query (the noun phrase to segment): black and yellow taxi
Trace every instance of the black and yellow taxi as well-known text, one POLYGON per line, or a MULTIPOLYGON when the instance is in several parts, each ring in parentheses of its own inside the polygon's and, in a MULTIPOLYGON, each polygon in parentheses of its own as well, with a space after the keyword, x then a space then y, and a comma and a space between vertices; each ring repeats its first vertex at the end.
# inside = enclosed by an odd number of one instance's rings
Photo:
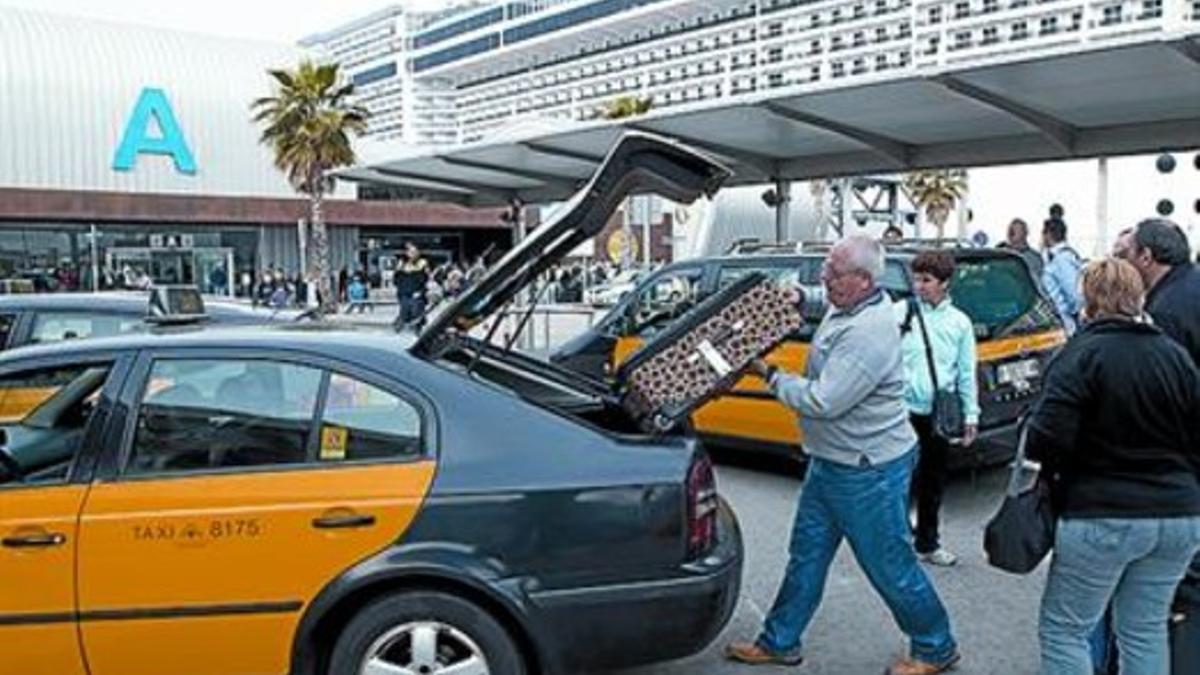
MULTIPOLYGON (((887 247, 882 287, 898 302, 913 295, 910 262, 924 248, 942 245, 955 257, 957 268, 950 290, 952 301, 972 319, 977 339, 979 398, 981 406, 980 437, 974 447, 956 452, 951 461, 958 468, 1007 460, 1013 452, 1018 418, 1039 390, 1041 374, 1048 360, 1066 340, 1055 311, 1021 257, 1008 251, 970 247, 954 242, 907 242, 887 247)), ((747 246, 731 254, 670 264, 653 274, 588 330, 562 346, 550 357, 555 363, 602 380, 645 341, 685 314, 696 302, 752 272, 759 272, 805 291, 806 326, 767 357, 766 361, 791 372, 803 372, 809 341, 826 308, 819 275, 828 245, 747 246)), ((758 377, 746 376, 730 391, 695 411, 690 422, 697 433, 711 443, 752 451, 796 456, 804 442, 795 413, 776 401, 758 377)))
POLYGON ((126 291, 0 295, 0 350, 77 338, 100 337, 152 330, 165 323, 156 309, 167 297, 177 306, 180 302, 199 303, 187 316, 172 312, 170 323, 190 322, 226 325, 249 325, 296 319, 300 312, 254 308, 228 300, 202 299, 195 287, 161 286, 148 291, 126 291))
POLYGON ((16 675, 196 675, 264 673, 306 675, 491 674, 574 673, 684 656, 702 649, 728 622, 739 592, 743 544, 735 516, 717 493, 711 463, 693 438, 642 436, 606 386, 483 340, 476 330, 529 279, 600 229, 623 194, 638 187, 658 188, 677 200, 691 199, 723 177, 707 159, 651 137, 633 136, 620 142, 586 192, 563 217, 542 227, 414 336, 362 332, 319 323, 145 333, 28 347, 0 355, 0 396, 38 386, 53 391, 24 417, 0 424, 0 673, 16 675))

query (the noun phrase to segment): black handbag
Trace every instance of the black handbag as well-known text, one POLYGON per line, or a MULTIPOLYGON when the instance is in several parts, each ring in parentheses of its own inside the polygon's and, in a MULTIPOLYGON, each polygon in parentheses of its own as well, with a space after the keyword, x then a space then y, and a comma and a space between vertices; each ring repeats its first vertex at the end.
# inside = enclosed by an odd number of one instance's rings
POLYGON ((922 312, 917 301, 910 298, 910 312, 914 312, 919 323, 923 340, 934 393, 931 416, 933 433, 946 441, 953 442, 961 440, 965 435, 965 418, 961 398, 956 384, 954 391, 942 391, 939 387, 932 347, 922 312))
POLYGON ((1039 472, 1031 487, 1023 490, 1021 486, 1026 454, 1027 428, 1022 424, 1015 460, 1003 502, 996 513, 985 526, 984 547, 989 564, 1002 570, 1017 574, 1026 574, 1034 570, 1053 548, 1056 526, 1056 516, 1053 509, 1050 484, 1043 471, 1039 472))

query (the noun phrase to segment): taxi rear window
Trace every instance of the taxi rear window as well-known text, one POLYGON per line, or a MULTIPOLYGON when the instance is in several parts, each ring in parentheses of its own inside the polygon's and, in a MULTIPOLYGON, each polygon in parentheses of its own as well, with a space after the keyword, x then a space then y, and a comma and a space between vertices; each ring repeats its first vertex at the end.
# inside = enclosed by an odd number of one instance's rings
POLYGON ((1052 329, 1057 326, 1053 309, 1038 290, 1024 262, 1019 258, 1007 256, 959 259, 950 291, 954 304, 967 314, 974 324, 977 338, 993 338, 1052 329))
POLYGON ((143 331, 148 327, 143 318, 137 315, 107 314, 96 314, 80 312, 44 312, 36 315, 30 339, 34 343, 51 343, 71 339, 103 337, 143 331))

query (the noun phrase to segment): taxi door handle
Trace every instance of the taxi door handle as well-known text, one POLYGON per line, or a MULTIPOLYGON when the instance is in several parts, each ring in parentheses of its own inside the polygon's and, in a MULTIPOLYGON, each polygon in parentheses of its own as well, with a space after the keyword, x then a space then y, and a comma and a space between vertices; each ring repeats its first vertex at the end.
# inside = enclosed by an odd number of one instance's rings
POLYGON ((4 547, 13 548, 26 548, 59 546, 65 543, 67 537, 60 533, 44 533, 40 533, 21 535, 16 535, 3 538, 0 542, 4 547))
POLYGON ((348 528, 369 527, 374 525, 376 521, 375 516, 368 514, 339 513, 335 515, 328 515, 315 518, 312 522, 313 527, 319 529, 329 529, 348 528))

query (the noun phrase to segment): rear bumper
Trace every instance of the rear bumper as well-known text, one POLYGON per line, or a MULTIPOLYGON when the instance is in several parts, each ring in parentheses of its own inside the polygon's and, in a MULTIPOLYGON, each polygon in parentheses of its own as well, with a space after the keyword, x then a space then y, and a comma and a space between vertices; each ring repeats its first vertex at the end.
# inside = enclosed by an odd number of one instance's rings
POLYGON ((538 641, 551 651, 543 661, 553 673, 574 673, 586 670, 624 667, 685 657, 704 649, 722 630, 732 615, 740 592, 743 546, 739 525, 730 507, 721 500, 717 544, 706 558, 681 566, 672 577, 610 585, 530 593, 529 598, 535 624, 544 638, 538 641))

